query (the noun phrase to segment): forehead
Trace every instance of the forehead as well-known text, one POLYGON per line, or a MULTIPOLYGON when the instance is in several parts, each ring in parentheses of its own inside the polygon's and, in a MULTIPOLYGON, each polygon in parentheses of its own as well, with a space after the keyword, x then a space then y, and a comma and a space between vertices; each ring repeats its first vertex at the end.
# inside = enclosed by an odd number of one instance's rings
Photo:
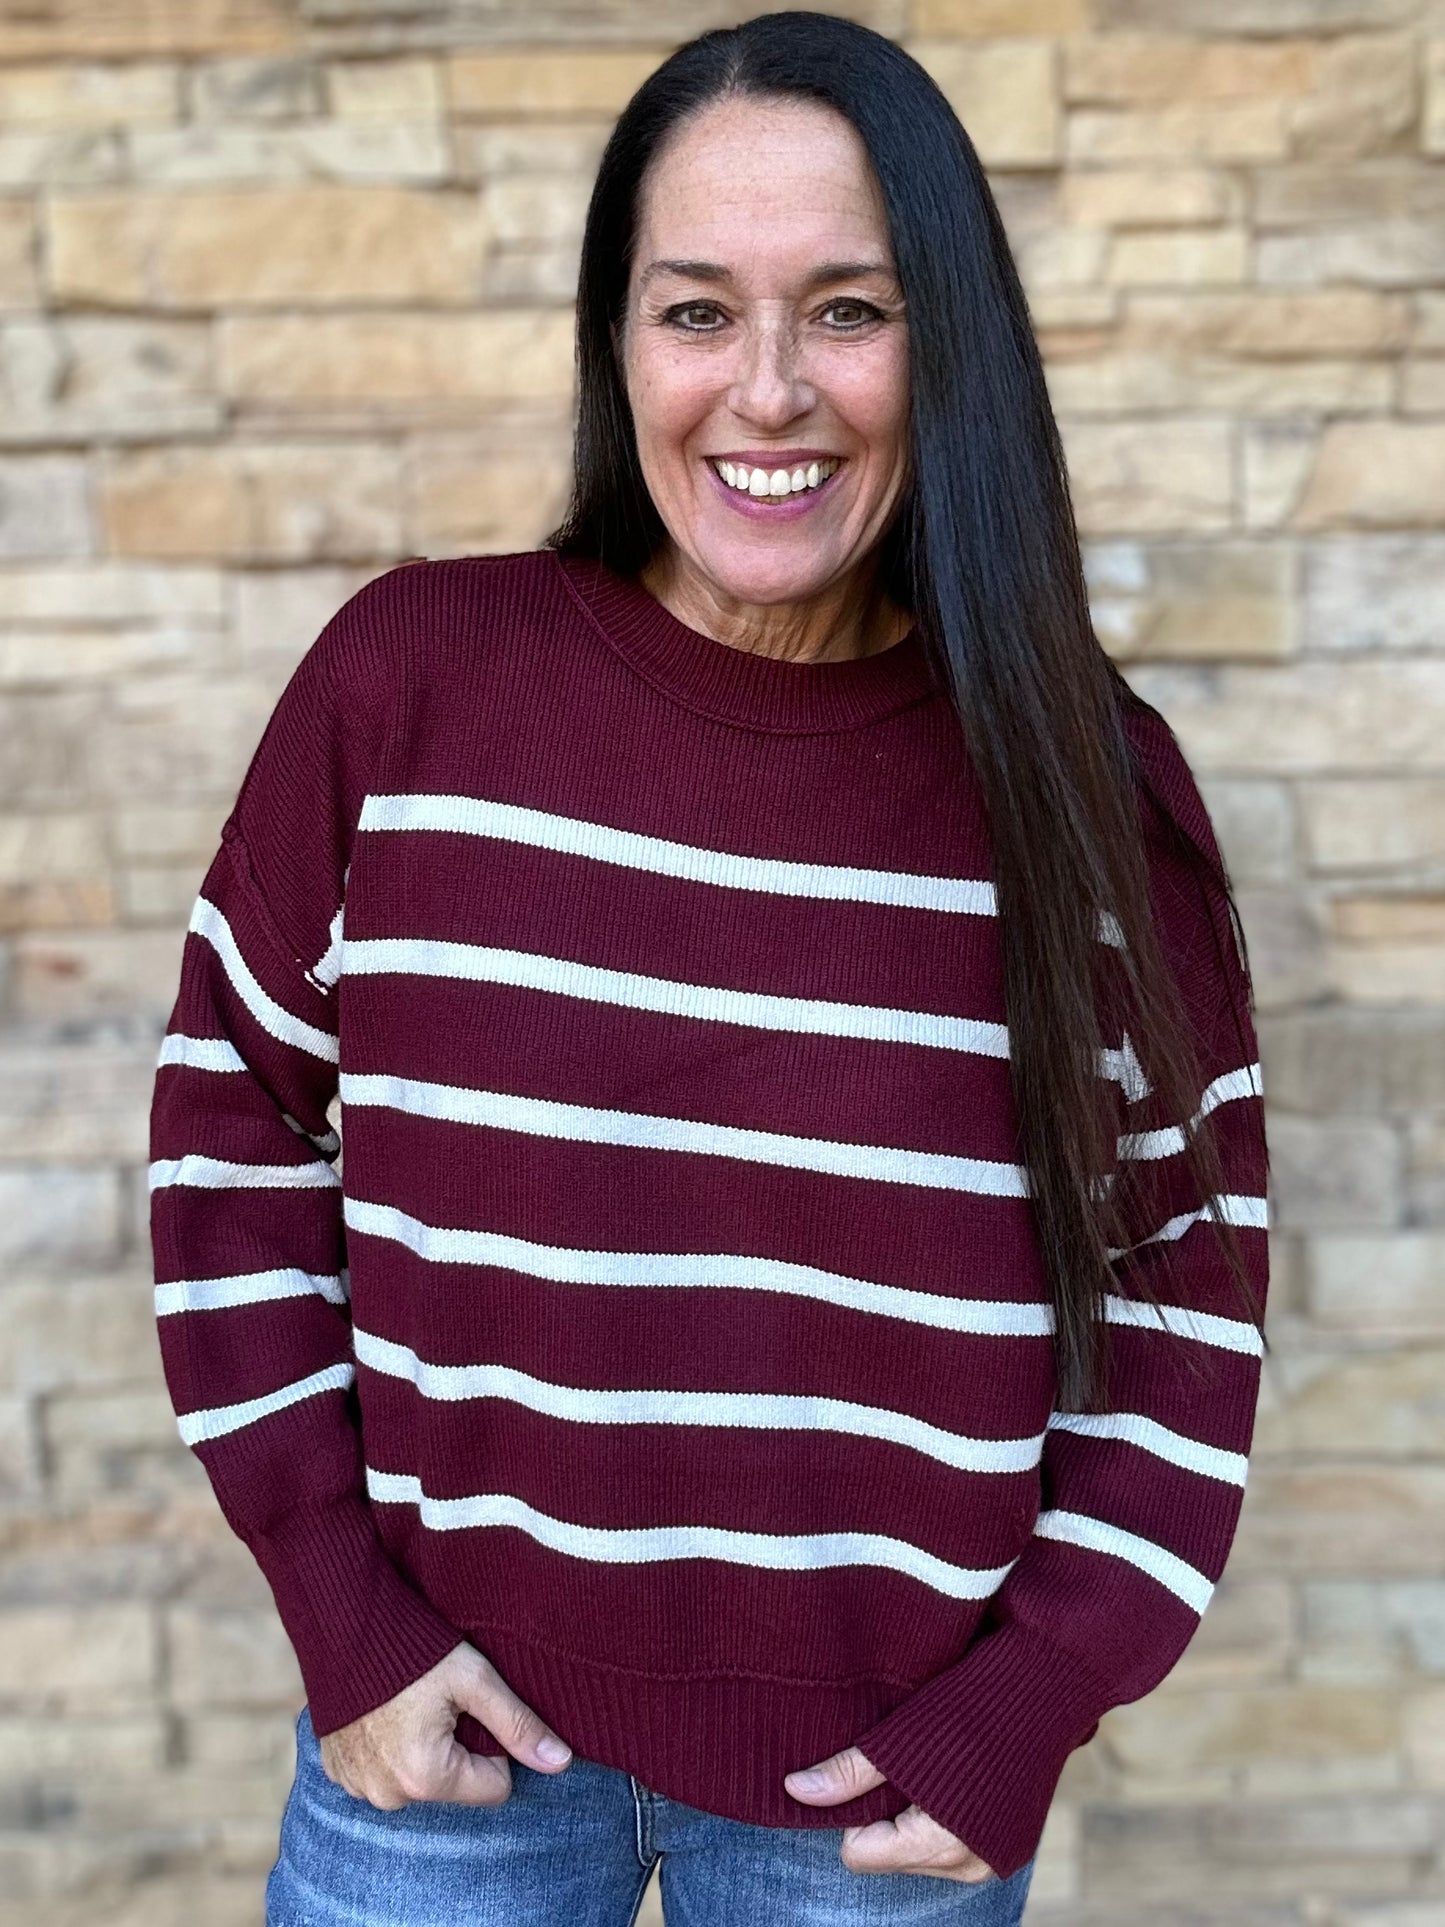
POLYGON ((655 256, 706 258, 740 272, 749 265, 794 263, 866 253, 884 260, 891 258, 885 212, 879 187, 861 137, 843 116, 820 103, 792 100, 729 99, 709 105, 682 125, 661 148, 642 183, 634 260, 643 264, 655 256))

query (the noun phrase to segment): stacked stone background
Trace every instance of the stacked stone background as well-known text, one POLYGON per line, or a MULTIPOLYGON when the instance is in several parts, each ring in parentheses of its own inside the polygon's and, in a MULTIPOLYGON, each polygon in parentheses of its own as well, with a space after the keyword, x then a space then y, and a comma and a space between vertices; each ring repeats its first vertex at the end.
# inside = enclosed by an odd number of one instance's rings
MULTIPOLYGON (((0 34, 0 1927, 255 1923, 289 1777, 300 1680, 265 1587, 177 1435, 159 1369, 148 1268, 145 1111, 188 911, 246 760, 291 666, 347 594, 399 558, 528 547, 556 520, 566 482, 576 248, 592 171, 613 114, 671 44, 738 12, 700 0, 528 0, 6 0, 0 34)), ((1115 1710, 1064 1770, 1027 1918, 1087 1927, 1438 1927, 1445 1922, 1445 162, 1445 3, 1425 0, 860 0, 845 9, 905 41, 948 90, 987 164, 1025 277, 1065 437, 1100 637, 1181 733, 1233 864, 1255 973, 1275 1169, 1271 1342, 1244 1514, 1230 1565, 1188 1653, 1155 1694, 1115 1710)))

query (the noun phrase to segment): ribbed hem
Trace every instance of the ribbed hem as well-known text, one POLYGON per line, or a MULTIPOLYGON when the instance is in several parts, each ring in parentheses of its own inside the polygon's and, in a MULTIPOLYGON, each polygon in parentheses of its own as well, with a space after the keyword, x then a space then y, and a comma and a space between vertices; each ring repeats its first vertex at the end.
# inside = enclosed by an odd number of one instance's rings
MULTIPOLYGON (((752 1824, 797 1828, 845 1827, 896 1816, 910 1801, 887 1784, 837 1806, 819 1807, 798 1802, 783 1786, 786 1773, 817 1763, 849 1744, 899 1696, 897 1684, 875 1678, 838 1682, 793 1680, 726 1674, 659 1677, 556 1652, 517 1633, 483 1624, 470 1636, 513 1690, 573 1747, 575 1755, 630 1772, 647 1788, 702 1811, 752 1824)), ((462 1714, 455 1735, 471 1751, 495 1754, 505 1750, 474 1716, 462 1714)))
POLYGON ((713 719, 776 732, 812 733, 855 728, 909 707, 939 688, 919 629, 913 628, 901 641, 873 655, 825 662, 788 662, 722 643, 687 626, 638 583, 589 558, 560 557, 550 550, 568 590, 616 651, 642 676, 671 698, 713 719))
POLYGON ((1035 1853, 1068 1753, 1091 1738, 1111 1696, 1083 1662, 1045 1638, 1014 1623, 979 1639, 956 1664, 936 1676, 853 1741, 897 1789, 981 1857, 1003 1879, 1018 1871, 1035 1853))
POLYGON ((247 1541, 271 1587, 282 1623, 297 1655, 313 1724, 320 1737, 377 1708, 426 1673, 465 1638, 401 1576, 380 1545, 367 1502, 346 1500, 325 1507, 298 1507, 268 1536, 247 1541))

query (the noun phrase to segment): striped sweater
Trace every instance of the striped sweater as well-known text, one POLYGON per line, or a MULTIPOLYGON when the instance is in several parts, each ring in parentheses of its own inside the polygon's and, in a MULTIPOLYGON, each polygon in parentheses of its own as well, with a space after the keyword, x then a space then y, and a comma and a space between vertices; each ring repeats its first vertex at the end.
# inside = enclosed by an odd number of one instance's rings
MULTIPOLYGON (((158 1335, 179 1428, 272 1588, 321 1735, 377 1708, 467 1638, 576 1750, 706 1811, 770 1826, 853 1826, 918 1804, 1006 1877, 1034 1854, 1063 1764, 1112 1706, 1147 1694, 1180 1658, 1222 1572, 1242 1502, 1262 1353, 1186 1172, 1178 1121, 1161 1114, 1123 1035, 1101 1051, 1126 1157, 1148 1161, 1147 1209, 1114 1259, 1111 1410, 1057 1413, 1051 1305, 1017 1149, 989 839, 960 728, 917 633, 875 657, 795 665, 719 645, 602 565, 543 552, 396 565, 345 602, 302 658, 262 735, 197 896, 153 1091, 150 1184, 158 1335), (834 1808, 794 1801, 783 1775, 856 1743, 888 1783, 834 1808), (1138 1295, 1169 1248, 1189 1289, 1156 1313, 1138 1295)), ((1158 832, 1146 807, 1155 910, 1208 1080, 1197 1113, 1224 1159, 1223 1202, 1261 1296, 1266 1280, 1265 1149, 1249 987, 1223 919, 1158 832)), ((1209 844, 1209 821, 1174 737, 1151 711, 1132 727, 1174 807, 1209 844)), ((498 1740, 465 1713, 457 1737, 495 1755, 498 1740)))

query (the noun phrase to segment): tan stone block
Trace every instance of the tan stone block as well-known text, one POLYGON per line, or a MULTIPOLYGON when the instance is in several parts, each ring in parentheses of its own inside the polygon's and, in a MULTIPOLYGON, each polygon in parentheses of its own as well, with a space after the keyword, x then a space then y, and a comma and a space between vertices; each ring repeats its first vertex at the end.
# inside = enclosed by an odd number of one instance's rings
MULTIPOLYGON (((113 1262, 118 1254, 122 1231, 121 1192, 116 1171, 109 1169, 86 1169, 37 1162, 0 1167, 0 1264, 9 1268, 0 1278, 22 1270, 44 1272, 69 1264, 101 1264, 113 1262)), ((0 1373, 8 1384, 32 1388, 27 1358, 19 1337, 6 1326, 6 1347, 0 1354, 0 1373)), ((42 1294, 40 1308, 49 1326, 54 1286, 48 1283, 33 1288, 42 1294)), ((0 1285, 0 1295, 30 1287, 0 1285)))
POLYGON ((103 870, 107 860, 105 826, 97 816, 72 813, 0 818, 0 883, 33 882, 46 877, 68 880, 85 877, 103 870))
POLYGON ((83 458, 68 454, 35 453, 18 456, 0 456, 0 561, 26 561, 65 557, 82 558, 92 554, 94 544, 87 465, 83 458))
MULTIPOLYGON (((279 568, 239 572, 233 579, 233 640, 238 662, 277 690, 332 616, 379 571, 371 566, 333 565, 301 568, 279 568)), ((158 844, 148 849, 133 848, 129 853, 142 856, 185 854, 179 846, 167 849, 158 844)))
POLYGON ((562 176, 591 183, 612 124, 606 119, 579 122, 542 120, 461 122, 449 128, 455 178, 471 181, 489 181, 512 175, 562 176))
POLYGON ((564 410, 570 399, 573 377, 573 321, 566 312, 480 312, 461 317, 404 313, 315 317, 237 317, 221 322, 218 348, 222 391, 243 407, 299 412, 312 420, 337 411, 347 420, 375 418, 386 411, 404 411, 408 424, 456 421, 459 403, 489 410, 504 402, 553 402, 564 410))
POLYGON ((1333 288, 1326 290, 1154 293, 1140 291, 1129 294, 1118 347, 1146 349, 1173 347, 1267 360, 1340 356, 1359 357, 1390 353, 1405 345, 1411 325, 1406 297, 1365 289, 1333 288))
POLYGON ((1424 101, 1422 113, 1422 145, 1427 153, 1438 154, 1445 153, 1445 38, 1433 38, 1425 44, 1424 101))
POLYGON ((0 1158, 86 1165, 107 1162, 145 1163, 148 1154, 146 1113, 155 1071, 156 1045, 150 1041, 125 1046, 92 1040, 75 1044, 16 1041, 0 1046, 0 1158))
POLYGON ((560 437, 538 437, 523 445, 489 436, 485 442, 452 439, 420 441, 411 457, 408 479, 408 530, 423 551, 434 554, 503 553, 534 547, 562 518, 571 484, 571 452, 560 437))
MULTIPOLYGON (((95 188, 126 181, 127 135, 119 127, 94 130, 31 128, 0 132, 0 193, 44 195, 45 191, 86 187, 95 188)), ((147 130, 137 129, 137 137, 147 130)))
POLYGON ((258 191, 282 191, 286 185, 322 181, 420 187, 447 184, 449 165, 443 130, 433 122, 316 121, 286 125, 196 124, 174 129, 139 130, 129 138, 128 150, 135 177, 149 189, 255 184, 258 191))
POLYGON ((1413 131, 1417 109, 1416 42, 1411 33, 1339 35, 1318 43, 1315 85, 1307 97, 1286 103, 1291 153, 1301 157, 1353 158, 1388 151, 1413 131))
POLYGON ((1106 271, 1107 280, 1116 285, 1182 284, 1189 285, 1241 282, 1247 277, 1249 236, 1243 228, 1221 229, 1137 230, 1121 234, 1114 240, 1106 271))
POLYGON ((1412 1003, 1445 1006, 1445 950, 1437 943, 1379 943, 1367 945, 1336 945, 1331 954, 1330 983, 1337 995, 1367 1004, 1412 1003))
POLYGON ((1316 1119, 1275 1112, 1269 1122, 1271 1222, 1282 1230, 1389 1228, 1398 1222, 1401 1213, 1402 1143, 1394 1126, 1370 1118, 1316 1119))
POLYGON ((143 1772, 155 1772, 164 1766, 168 1751, 165 1718, 157 1711, 96 1718, 83 1714, 73 1719, 16 1716, 0 1718, 0 1781, 23 1782, 40 1776, 78 1778, 125 1773, 138 1767, 143 1772))
POLYGON ((219 835, 225 812, 225 805, 184 806, 180 804, 158 805, 139 803, 119 806, 109 818, 113 845, 120 858, 163 859, 188 859, 198 878, 219 843, 219 835))
POLYGON ((1287 602, 1248 596, 1217 596, 1190 601, 1142 598, 1129 602, 1102 599, 1094 609, 1095 627, 1114 661, 1202 659, 1279 659, 1295 653, 1292 608, 1287 602))
POLYGON ((30 883, 0 884, 0 933, 8 934, 30 930, 60 930, 109 925, 118 921, 120 910, 113 880, 99 877, 69 880, 42 878, 30 883))
POLYGON ((40 564, 0 570, 0 623, 150 622, 163 620, 220 626, 227 614, 224 576, 219 569, 105 561, 57 567, 40 564))
POLYGON ((1403 363, 1400 370, 1400 405, 1406 414, 1445 415, 1445 356, 1410 360, 1403 363))
POLYGON ((1445 664, 1417 660, 1332 662, 1316 661, 1287 665, 1221 665, 1205 668, 1160 664, 1132 666, 1127 673, 1132 685, 1164 712, 1179 735, 1187 756, 1204 770, 1267 774, 1372 774, 1379 770, 1434 772, 1445 768, 1445 664))
POLYGON ((588 179, 561 175, 519 174, 484 183, 482 196, 493 232, 500 246, 543 245, 556 240, 581 241, 591 183, 588 179))
POLYGON ((0 382, 12 400, 0 424, 0 439, 11 443, 110 440, 213 432, 222 425, 221 402, 214 396, 209 331, 199 323, 68 316, 60 319, 15 319, 0 329, 0 382))
POLYGON ((1412 155, 1402 154, 1360 162, 1325 159, 1295 161, 1260 172, 1256 184, 1254 218, 1261 229, 1319 227, 1335 231, 1437 219, 1445 208, 1445 184, 1437 167, 1412 155))
POLYGON ((9 128, 44 127, 87 129, 105 125, 134 126, 175 122, 180 111, 179 70, 174 64, 137 62, 104 64, 73 61, 16 65, 0 68, 0 124, 9 128))
POLYGON ((1232 878, 1240 888, 1263 889, 1293 883, 1297 873, 1295 813, 1290 785, 1257 779, 1212 778, 1205 779, 1199 786, 1232 878))
POLYGON ((1411 1786, 1445 1790, 1445 1685, 1416 1687, 1407 1697, 1404 1708, 1404 1751, 1411 1786))
POLYGON ((1202 104, 1187 102, 1147 109, 1076 109, 1068 113, 1064 136, 1064 154, 1070 162, 1113 164, 1147 161, 1190 161, 1246 162, 1282 159, 1287 151, 1284 101, 1271 99, 1202 104))
POLYGON ((1445 896, 1398 894, 1333 898, 1330 905, 1331 921, 1336 934, 1349 940, 1367 942, 1445 943, 1445 896))
MULTIPOLYGON (((1377 1577, 1438 1575, 1438 1547, 1445 1529, 1445 1469, 1434 1465, 1380 1464, 1344 1459, 1334 1464, 1293 1466, 1265 1461, 1252 1467, 1244 1521, 1230 1559, 1240 1574, 1262 1573, 1313 1576, 1323 1572, 1377 1577)), ((1354 1273, 1350 1293, 1360 1298, 1362 1273, 1354 1273)))
POLYGON ((1152 227, 1239 220, 1245 212, 1238 180, 1224 172, 1186 166, 1169 168, 1142 168, 1070 169, 1061 181, 1062 205, 1067 220, 1093 227, 1152 227))
POLYGON ((1031 305, 1037 294, 1061 289, 1072 290, 1099 282, 1111 243, 1108 230, 1060 227, 1040 229, 1022 236, 1012 247, 1031 305))
POLYGON ((1438 215, 1415 218, 1382 218, 1318 232, 1262 234, 1255 241, 1255 277, 1264 285, 1322 286, 1341 281, 1360 281, 1377 285, 1410 287, 1445 273, 1445 222, 1438 215))
POLYGON ((1413 298, 1415 321, 1411 346, 1418 350, 1433 351, 1445 349, 1445 291, 1419 290, 1413 298))
POLYGON ((1439 1457, 1445 1437, 1445 1417, 1440 1408, 1439 1389, 1445 1349, 1419 1344, 1391 1352, 1356 1351, 1342 1358, 1314 1357, 1281 1361, 1281 1370, 1293 1379, 1283 1415, 1270 1429, 1270 1449, 1327 1455, 1352 1453, 1402 1459, 1439 1457))
POLYGON ((1246 424, 1242 439, 1241 483, 1243 495, 1242 520, 1249 530, 1275 530, 1285 526, 1296 509, 1314 463, 1320 432, 1316 423, 1283 419, 1246 424))
POLYGON ((1059 157, 1060 129, 1054 49, 1046 39, 950 40, 918 40, 909 50, 933 77, 963 124, 986 167, 1048 166, 1059 157))
POLYGON ((71 682, 93 684, 154 669, 214 666, 217 660, 217 638, 213 633, 160 626, 144 629, 24 628, 0 634, 0 689, 55 686, 71 682))
POLYGON ((1047 362, 1081 350, 1096 351, 1108 344, 1121 304, 1118 293, 1108 288, 1033 287, 1028 290, 1030 313, 1039 347, 1047 362))
POLYGON ((238 1771, 286 1777, 294 1772, 296 1752, 294 1721, 303 1694, 298 1690, 294 1702, 283 1701, 284 1711, 265 1709, 233 1712, 206 1705, 183 1717, 183 1748, 187 1767, 200 1772, 224 1775, 238 1771))
POLYGON ((399 554, 397 453, 386 446, 366 444, 308 446, 234 443, 119 453, 104 468, 96 495, 108 546, 113 553, 165 558, 316 559, 399 554))
POLYGON ((452 113, 498 115, 617 114, 666 56, 666 49, 579 48, 538 48, 513 51, 463 51, 447 57, 446 84, 452 113))
POLYGON ((218 131, 216 123, 233 120, 286 120, 317 115, 324 110, 319 68, 308 57, 280 58, 238 56, 194 63, 187 72, 190 118, 203 124, 208 135, 218 131))
POLYGON ((162 1504, 174 1490, 208 1490, 205 1468, 180 1442, 174 1409, 163 1385, 53 1394, 45 1402, 44 1431, 47 1464, 57 1502, 78 1506, 119 1494, 137 1503, 162 1504))
POLYGON ((914 0, 912 23, 916 33, 958 38, 1071 34, 1086 31, 1096 23, 1096 0, 914 0))
POLYGON ((1205 39, 1183 34, 1138 34, 1118 31, 1070 39, 1064 44, 1063 97, 1072 102, 1169 104, 1183 100, 1215 101, 1297 94, 1313 86, 1322 51, 1319 42, 1304 38, 1267 41, 1205 39))
POLYGON ((1267 1757, 1299 1761, 1328 1757, 1361 1760, 1393 1753, 1400 1744, 1400 1711, 1397 1698, 1367 1689, 1287 1684, 1272 1687, 1238 1688, 1216 1685, 1201 1693, 1161 1689, 1145 1698, 1110 1709, 1110 1741, 1127 1773, 1147 1777, 1176 1767, 1183 1756, 1193 1768, 1239 1768, 1267 1757))
POLYGON ((23 1019, 64 1020, 143 1011, 154 1017, 169 1014, 179 976, 182 932, 109 929, 23 932, 15 941, 11 995, 14 1009, 23 1019))
POLYGON ((1056 412, 1074 415, 1097 413, 1114 415, 1205 410, 1265 417, 1310 411, 1341 412, 1376 411, 1390 407, 1393 377, 1389 366, 1353 360, 1268 362, 1237 361, 1205 352, 1128 350, 1111 343, 1107 352, 1093 358, 1073 357, 1051 363, 1047 370, 1050 395, 1056 412))
POLYGON ((96 724, 86 746, 85 764, 92 793, 122 802, 206 799, 228 807, 280 691, 273 677, 178 676, 153 676, 118 685, 111 704, 96 724))
POLYGON ((158 1683, 157 1629, 149 1606, 110 1601, 98 1605, 69 1605, 58 1602, 0 1608, 0 1694, 24 1707, 49 1700, 98 1711, 117 1709, 152 1696, 158 1683))
POLYGON ((430 193, 382 184, 362 186, 318 184, 177 193, 77 194, 54 198, 47 211, 47 240, 52 294, 56 300, 167 307, 402 300, 417 303, 465 303, 476 295, 487 239, 484 216, 474 195, 430 193))
POLYGON ((1377 778, 1310 781, 1301 785, 1298 794, 1308 856, 1313 867, 1326 872, 1445 861, 1445 780, 1377 778))
MULTIPOLYGON (((43 1474, 34 1401, 26 1397, 0 1396, 0 1502, 22 1501, 33 1503, 43 1495, 43 1474)), ((6 1775, 6 1745, 5 1722, 0 1718, 0 1780, 6 1775)))
POLYGON ((128 0, 125 6, 97 6, 94 0, 48 0, 43 8, 11 8, 0 14, 0 58, 7 60, 61 58, 99 59, 174 54, 281 51, 298 43, 303 29, 287 0, 128 0))
POLYGON ((1278 1578, 1242 1579, 1227 1571, 1220 1580, 1197 1629, 1169 1677, 1171 1687, 1190 1693, 1219 1686, 1238 1687, 1285 1678, 1295 1643, 1295 1609, 1290 1586, 1278 1578))
POLYGON ((33 204, 26 198, 0 198, 0 311, 29 309, 38 305, 40 299, 36 255, 36 224, 33 204))
POLYGON ((442 65, 434 58, 418 55, 329 62, 325 69, 325 81, 331 114, 340 118, 373 121, 379 119, 439 120, 445 112, 446 103, 442 65))
POLYGON ((166 1615, 172 1698, 182 1708, 277 1705, 289 1707, 298 1703, 299 1672, 294 1652, 274 1612, 172 1606, 166 1615))
POLYGON ((1337 1234, 1316 1237, 1310 1241, 1310 1307, 1312 1317, 1327 1328, 1384 1336, 1445 1336, 1445 1296, 1439 1288, 1445 1271, 1445 1233, 1401 1230, 1391 1235, 1337 1234))
POLYGON ((1445 497, 1445 436, 1435 424, 1384 420, 1330 422, 1325 425, 1310 475, 1291 521, 1299 529, 1334 527, 1436 527, 1440 523, 1445 497))
POLYGON ((1076 515, 1083 534, 1186 531, 1228 527, 1231 517, 1232 483, 1228 424, 1214 421, 1100 422, 1082 420, 1062 424, 1076 515))

